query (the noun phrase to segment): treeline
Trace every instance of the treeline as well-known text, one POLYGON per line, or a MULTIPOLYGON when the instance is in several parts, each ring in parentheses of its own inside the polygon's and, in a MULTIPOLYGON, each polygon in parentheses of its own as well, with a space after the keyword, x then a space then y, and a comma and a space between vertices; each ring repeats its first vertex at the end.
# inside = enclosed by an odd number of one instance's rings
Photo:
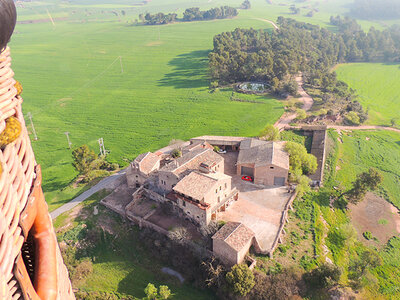
POLYGON ((139 15, 139 19, 144 23, 147 25, 159 25, 171 23, 176 21, 177 17, 177 14, 173 13, 166 14, 162 13, 152 14, 148 13, 145 15, 139 15))
POLYGON ((273 86, 286 79, 296 74, 300 71, 317 75, 322 73, 326 74, 334 64, 348 62, 395 62, 400 61, 400 26, 394 26, 384 31, 379 31, 373 28, 366 34, 355 21, 347 18, 331 17, 331 24, 338 26, 338 33, 334 33, 324 28, 290 19, 279 17, 277 23, 280 29, 272 32, 250 29, 237 29, 231 32, 225 32, 214 36, 214 49, 209 55, 209 63, 212 80, 216 80, 221 84, 226 84, 247 81, 259 81, 266 82, 273 86))
POLYGON ((355 0, 352 6, 351 10, 351 14, 356 17, 364 19, 383 19, 381 20, 390 19, 395 19, 400 17, 400 1, 396 0, 355 0))
POLYGON ((202 11, 198 8, 197 7, 191 8, 186 9, 184 13, 183 14, 183 20, 186 21, 197 21, 206 20, 221 19, 230 18, 234 17, 238 15, 238 10, 235 8, 228 6, 222 6, 220 7, 212 8, 208 10, 202 11))
POLYGON ((148 13, 144 15, 142 14, 139 15, 139 19, 146 25, 159 25, 166 24, 178 21, 188 22, 193 21, 211 20, 218 19, 223 19, 230 18, 234 17, 238 15, 238 9, 228 6, 222 6, 220 7, 212 8, 208 10, 202 11, 197 7, 190 8, 186 9, 183 15, 182 19, 177 18, 177 14, 173 13, 166 14, 159 12, 161 13, 152 14, 148 13))

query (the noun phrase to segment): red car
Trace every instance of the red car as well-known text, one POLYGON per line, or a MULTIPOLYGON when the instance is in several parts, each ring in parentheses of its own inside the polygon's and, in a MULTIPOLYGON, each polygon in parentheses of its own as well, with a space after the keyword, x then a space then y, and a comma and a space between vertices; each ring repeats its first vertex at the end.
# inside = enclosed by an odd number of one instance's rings
POLYGON ((241 179, 245 181, 253 182, 253 177, 245 175, 244 176, 243 175, 241 179))

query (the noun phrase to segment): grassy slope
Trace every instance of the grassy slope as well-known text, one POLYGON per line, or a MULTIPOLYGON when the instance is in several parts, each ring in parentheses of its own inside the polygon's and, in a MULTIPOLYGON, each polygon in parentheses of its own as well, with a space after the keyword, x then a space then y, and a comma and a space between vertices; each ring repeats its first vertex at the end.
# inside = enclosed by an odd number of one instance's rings
POLYGON ((83 291, 91 292, 89 291, 116 293, 138 297, 144 297, 144 289, 149 282, 158 286, 164 284, 168 285, 174 295, 171 299, 179 299, 184 300, 189 299, 202 300, 215 298, 209 291, 205 291, 193 288, 190 284, 181 284, 173 277, 164 274, 159 270, 165 266, 162 262, 150 256, 146 250, 142 245, 136 227, 127 229, 126 224, 118 216, 102 206, 99 206, 98 201, 108 194, 103 190, 91 196, 82 206, 84 212, 89 214, 85 217, 71 218, 69 213, 65 213, 55 220, 54 226, 61 231, 57 233, 61 241, 65 231, 72 231, 78 226, 82 226, 82 224, 100 224, 102 219, 106 219, 117 232, 121 228, 125 228, 124 237, 115 237, 111 243, 112 245, 98 247, 95 258, 89 256, 89 260, 93 260, 93 271, 86 279, 79 282, 73 287, 83 291), (91 213, 96 205, 99 210, 99 214, 95 216, 91 213))
POLYGON ((348 64, 340 65, 337 69, 338 78, 348 83, 350 87, 355 88, 360 96, 360 101, 364 107, 369 108, 369 119, 366 123, 377 125, 390 125, 391 118, 400 118, 400 87, 399 83, 400 71, 399 65, 359 63, 361 64, 348 64))
POLYGON ((385 198, 391 202, 400 210, 400 134, 394 132, 378 131, 355 131, 343 136, 343 144, 339 145, 340 157, 340 161, 338 165, 342 168, 337 173, 336 180, 345 186, 349 188, 351 183, 359 173, 366 170, 370 167, 375 167, 383 173, 384 177, 384 181, 382 187, 382 192, 385 198))
MULTIPOLYGON (((315 208, 321 217, 317 218, 315 223, 316 231, 316 253, 321 254, 324 243, 329 247, 334 262, 342 268, 343 273, 341 283, 347 284, 348 267, 366 247, 359 242, 355 242, 353 237, 340 248, 334 234, 349 226, 350 222, 347 212, 339 209, 330 209, 329 204, 329 197, 333 186, 343 185, 349 188, 356 175, 372 166, 377 168, 384 174, 384 180, 381 191, 384 197, 399 207, 400 203, 399 190, 400 172, 399 168, 400 146, 400 135, 396 133, 380 131, 353 131, 342 136, 343 143, 338 142, 339 135, 333 131, 328 135, 332 138, 333 149, 327 160, 328 168, 326 172, 325 186, 315 198, 315 208), (322 216, 325 221, 320 222, 322 216), (328 233, 324 239, 324 232, 328 233), (335 165, 341 168, 335 169, 335 165)), ((369 277, 361 297, 367 299, 382 298, 383 294, 385 299, 398 299, 399 295, 398 287, 400 284, 398 275, 399 259, 399 254, 395 246, 390 246, 384 251, 378 251, 384 262, 380 267, 370 270, 375 278, 369 277)), ((399 241, 392 242, 397 245, 399 241)))

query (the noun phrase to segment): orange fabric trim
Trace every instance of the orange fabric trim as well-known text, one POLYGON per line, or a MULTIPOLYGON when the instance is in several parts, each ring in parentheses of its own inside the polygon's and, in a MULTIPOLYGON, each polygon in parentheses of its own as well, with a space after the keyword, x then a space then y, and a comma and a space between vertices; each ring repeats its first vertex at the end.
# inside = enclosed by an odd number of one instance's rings
MULTIPOLYGON (((26 239, 30 231, 34 238, 36 250, 36 258, 35 256, 36 266, 34 280, 34 285, 38 299, 47 300, 56 300, 58 288, 57 285, 57 271, 56 248, 56 240, 53 232, 53 228, 51 220, 48 214, 48 209, 46 204, 41 186, 41 170, 40 166, 36 166, 35 170, 36 176, 31 193, 28 199, 28 202, 20 218, 20 225, 23 230, 26 239)), ((20 283, 22 290, 30 290, 31 281, 23 280, 20 283)), ((23 266, 27 275, 25 266, 23 266)))

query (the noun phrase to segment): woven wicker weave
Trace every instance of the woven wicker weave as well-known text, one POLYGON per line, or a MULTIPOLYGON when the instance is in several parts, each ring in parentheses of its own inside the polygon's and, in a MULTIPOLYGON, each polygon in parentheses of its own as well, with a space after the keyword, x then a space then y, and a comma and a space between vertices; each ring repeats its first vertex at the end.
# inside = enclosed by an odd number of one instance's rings
MULTIPOLYGON (((21 133, 16 141, 0 149, 0 161, 2 169, 0 176, 0 299, 26 299, 30 297, 34 299, 41 299, 32 288, 38 286, 37 282, 31 284, 31 279, 16 273, 18 259, 21 263, 24 256, 27 273, 32 272, 42 262, 38 261, 33 262, 35 258, 26 250, 21 254, 21 248, 30 249, 27 244, 29 228, 24 228, 25 218, 29 219, 29 213, 33 210, 28 206, 45 200, 40 185, 41 181, 40 168, 36 164, 33 152, 21 109, 22 98, 18 96, 11 66, 10 49, 6 48, 0 55, 0 133, 4 131, 7 119, 12 116, 18 119, 22 127, 21 133), (29 290, 29 296, 25 293, 29 290)), ((60 251, 57 245, 54 230, 51 230, 50 236, 54 243, 55 262, 57 278, 48 278, 56 281, 56 289, 53 299, 67 300, 75 298, 73 294, 67 271, 63 263, 60 251)), ((46 207, 45 221, 51 223, 46 207)))

